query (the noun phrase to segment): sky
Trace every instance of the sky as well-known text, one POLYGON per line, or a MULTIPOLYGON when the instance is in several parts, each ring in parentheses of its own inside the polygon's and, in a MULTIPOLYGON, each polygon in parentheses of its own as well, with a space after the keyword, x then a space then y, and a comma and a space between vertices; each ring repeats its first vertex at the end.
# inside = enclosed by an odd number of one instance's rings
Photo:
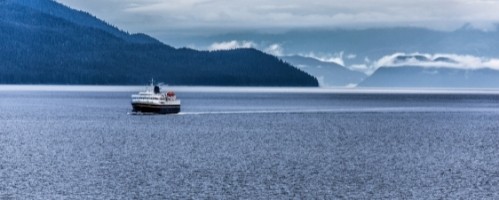
POLYGON ((486 30, 493 29, 499 20, 499 0, 364 0, 254 0, 250 1, 244 0, 84 0, 55 0, 76 9, 87 11, 100 18, 129 32, 144 32, 154 36, 168 34, 172 35, 179 34, 202 34, 222 33, 246 30, 268 32, 295 29, 318 28, 360 28, 405 26, 420 27, 441 30, 451 30, 456 29, 468 23, 476 28, 486 30))
MULTIPOLYGON (((428 67, 441 67, 465 69, 489 68, 499 70, 499 58, 484 57, 479 53, 472 55, 447 52, 411 52, 411 47, 397 49, 380 57, 374 57, 368 53, 356 52, 332 48, 321 49, 308 43, 306 38, 278 41, 262 41, 258 38, 237 40, 230 33, 284 33, 290 30, 344 29, 359 29, 389 27, 418 27, 444 31, 451 31, 464 27, 488 31, 492 31, 499 27, 499 0, 302 0, 141 0, 55 0, 77 10, 83 10, 130 33, 146 33, 170 45, 178 47, 184 46, 201 50, 217 50, 241 48, 255 48, 267 53, 277 56, 297 55, 314 58, 324 62, 332 62, 350 69, 370 74, 381 66, 397 67, 406 65, 428 67), (408 60, 403 63, 397 62, 397 56, 413 56, 415 55, 425 56, 429 61, 408 60), (296 50, 291 43, 299 43, 308 48, 296 50), (222 35, 204 45, 198 41, 208 40, 215 35, 222 35), (440 57, 449 58, 452 62, 434 61, 440 57)), ((478 48, 489 44, 477 42, 478 48)), ((374 52, 384 48, 374 46, 374 52)), ((359 41, 349 41, 355 44, 359 41)), ((479 48, 474 52, 480 52, 479 48)))

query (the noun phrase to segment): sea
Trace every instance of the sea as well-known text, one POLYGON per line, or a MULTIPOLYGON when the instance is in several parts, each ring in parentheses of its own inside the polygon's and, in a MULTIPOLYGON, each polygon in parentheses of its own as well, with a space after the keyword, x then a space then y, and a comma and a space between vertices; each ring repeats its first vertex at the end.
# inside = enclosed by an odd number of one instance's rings
POLYGON ((277 199, 499 199, 499 90, 399 89, 250 88, 198 87, 172 87, 182 102, 182 113, 171 115, 136 114, 131 112, 130 96, 144 87, 76 86, 0 86, 0 199, 277 199))

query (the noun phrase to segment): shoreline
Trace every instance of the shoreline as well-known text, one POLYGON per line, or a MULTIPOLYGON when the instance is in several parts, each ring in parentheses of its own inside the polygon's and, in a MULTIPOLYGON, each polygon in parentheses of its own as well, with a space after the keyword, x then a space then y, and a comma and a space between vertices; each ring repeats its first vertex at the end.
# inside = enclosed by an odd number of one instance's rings
MULTIPOLYGON (((228 86, 163 86, 168 90, 172 90, 178 92, 193 92, 216 93, 309 93, 352 94, 457 94, 455 95, 461 94, 465 95, 494 94, 499 95, 499 88, 355 88, 333 87, 250 87, 228 86)), ((0 92, 13 92, 11 91, 28 92, 30 91, 35 92, 136 92, 144 89, 145 86, 101 85, 0 85, 0 92)))

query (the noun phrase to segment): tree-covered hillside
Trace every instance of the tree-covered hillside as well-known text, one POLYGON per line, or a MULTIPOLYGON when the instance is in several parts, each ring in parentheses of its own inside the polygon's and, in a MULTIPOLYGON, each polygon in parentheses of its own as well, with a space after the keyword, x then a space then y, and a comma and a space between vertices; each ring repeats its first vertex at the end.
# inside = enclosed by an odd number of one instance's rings
POLYGON ((96 18, 85 13, 73 10, 49 0, 24 0, 18 1, 5 0, 0 2, 0 83, 7 84, 143 84, 152 78, 173 85, 222 85, 245 86, 318 86, 317 79, 274 57, 253 49, 243 49, 211 52, 172 48, 144 35, 131 35, 114 28, 101 21, 95 21, 96 18), (71 19, 70 13, 77 15, 79 20, 88 20, 93 22, 88 23, 71 19), (44 2, 43 7, 36 3, 44 2), (55 8, 59 11, 49 11, 55 8))

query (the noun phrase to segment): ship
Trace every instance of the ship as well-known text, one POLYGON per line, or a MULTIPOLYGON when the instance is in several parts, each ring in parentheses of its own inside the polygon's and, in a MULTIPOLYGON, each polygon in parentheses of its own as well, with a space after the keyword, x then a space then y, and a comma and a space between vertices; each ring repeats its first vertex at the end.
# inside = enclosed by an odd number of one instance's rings
POLYGON ((180 112, 181 108, 181 101, 176 98, 175 92, 171 91, 166 92, 162 93, 159 85, 155 85, 153 80, 151 81, 151 85, 147 87, 145 91, 140 92, 136 94, 131 95, 131 103, 133 108, 132 112, 137 113, 143 113, 166 114, 175 114, 180 112))

